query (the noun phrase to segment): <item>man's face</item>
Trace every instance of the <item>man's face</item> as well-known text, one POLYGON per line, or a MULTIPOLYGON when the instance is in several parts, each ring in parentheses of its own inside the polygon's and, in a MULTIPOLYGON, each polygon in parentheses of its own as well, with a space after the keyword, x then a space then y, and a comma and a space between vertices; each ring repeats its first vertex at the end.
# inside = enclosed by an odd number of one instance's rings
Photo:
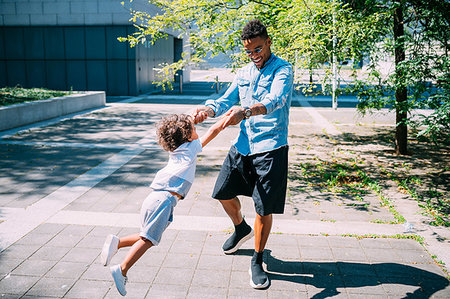
POLYGON ((270 57, 271 53, 270 46, 271 46, 271 42, 270 38, 265 39, 261 37, 257 37, 252 39, 247 40, 243 40, 244 49, 247 54, 258 69, 261 69, 270 57))

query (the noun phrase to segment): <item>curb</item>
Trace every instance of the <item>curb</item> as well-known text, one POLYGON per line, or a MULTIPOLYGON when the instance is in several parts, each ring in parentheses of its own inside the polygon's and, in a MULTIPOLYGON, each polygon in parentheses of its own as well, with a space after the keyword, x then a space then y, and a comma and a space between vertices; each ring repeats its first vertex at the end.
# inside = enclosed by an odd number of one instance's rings
POLYGON ((0 107, 0 131, 6 130, 41 121, 81 111, 93 108, 105 106, 106 103, 104 91, 89 91, 87 92, 75 93, 67 96, 48 99, 0 107))

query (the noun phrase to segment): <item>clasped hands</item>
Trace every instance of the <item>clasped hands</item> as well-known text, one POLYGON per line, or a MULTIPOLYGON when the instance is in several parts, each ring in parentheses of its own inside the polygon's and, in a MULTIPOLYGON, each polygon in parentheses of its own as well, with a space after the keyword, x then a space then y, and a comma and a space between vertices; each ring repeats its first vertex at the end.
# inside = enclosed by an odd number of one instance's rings
MULTIPOLYGON (((231 125, 236 125, 240 123, 244 118, 244 108, 238 106, 234 106, 224 114, 219 122, 221 123, 222 130, 231 125)), ((209 117, 213 117, 214 113, 211 108, 204 106, 199 106, 194 109, 190 114, 193 118, 195 124, 201 123, 209 117)))

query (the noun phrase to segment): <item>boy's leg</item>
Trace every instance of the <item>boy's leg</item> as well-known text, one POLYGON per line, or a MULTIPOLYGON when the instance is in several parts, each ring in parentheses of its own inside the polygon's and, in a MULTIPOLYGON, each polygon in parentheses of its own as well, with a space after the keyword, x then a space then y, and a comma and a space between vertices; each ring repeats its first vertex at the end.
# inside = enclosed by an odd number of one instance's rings
POLYGON ((141 237, 140 237, 139 233, 137 233, 135 234, 130 235, 123 237, 122 236, 119 240, 119 244, 118 247, 120 250, 120 248, 133 246, 141 237))
POLYGON ((149 248, 153 246, 152 242, 142 237, 139 237, 139 238, 132 246, 128 252, 125 258, 121 264, 122 275, 126 277, 128 271, 136 262, 149 248))

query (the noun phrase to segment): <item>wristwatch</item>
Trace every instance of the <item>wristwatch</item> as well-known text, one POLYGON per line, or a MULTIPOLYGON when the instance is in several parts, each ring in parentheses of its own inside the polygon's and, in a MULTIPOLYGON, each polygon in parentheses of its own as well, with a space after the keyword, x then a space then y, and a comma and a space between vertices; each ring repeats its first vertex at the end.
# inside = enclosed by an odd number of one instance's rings
POLYGON ((250 108, 246 107, 244 107, 244 119, 248 119, 252 114, 252 110, 250 108))

